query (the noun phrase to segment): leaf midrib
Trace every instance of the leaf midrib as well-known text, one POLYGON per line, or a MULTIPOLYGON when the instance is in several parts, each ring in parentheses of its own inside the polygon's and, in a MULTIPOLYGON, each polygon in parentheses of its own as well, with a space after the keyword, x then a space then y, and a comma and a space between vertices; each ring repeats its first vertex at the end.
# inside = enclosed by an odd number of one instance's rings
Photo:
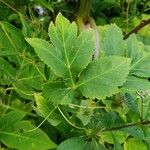
MULTIPOLYGON (((62 31, 63 43, 64 51, 67 63, 67 67, 71 81, 73 88, 75 85, 72 74, 70 65, 68 57, 65 43, 64 36, 64 29, 62 25, 61 28, 62 26, 62 31)), ((68 37, 67 36, 67 38, 68 38, 68 37)))

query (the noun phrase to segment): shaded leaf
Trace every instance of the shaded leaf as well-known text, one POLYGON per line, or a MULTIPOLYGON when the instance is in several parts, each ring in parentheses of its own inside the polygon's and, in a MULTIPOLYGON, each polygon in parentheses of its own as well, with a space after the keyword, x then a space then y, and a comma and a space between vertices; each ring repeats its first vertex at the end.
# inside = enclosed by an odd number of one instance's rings
POLYGON ((132 136, 137 139, 142 140, 144 139, 144 133, 142 129, 138 127, 134 126, 133 126, 131 127, 130 127, 122 129, 124 131, 128 133, 132 136))
POLYGON ((123 150, 123 148, 121 144, 120 145, 119 140, 117 136, 115 136, 112 134, 113 139, 114 143, 113 146, 114 144, 114 150, 123 150))
POLYGON ((150 81, 149 83, 148 79, 145 79, 132 76, 128 76, 127 79, 128 80, 124 83, 123 88, 124 88, 130 91, 146 90, 150 89, 150 81))
POLYGON ((0 57, 0 84, 2 85, 6 84, 10 84, 12 82, 12 78, 14 78, 16 74, 16 69, 12 66, 13 65, 4 59, 0 57))
POLYGON ((84 139, 83 139, 79 137, 74 137, 69 139, 68 139, 64 141, 58 146, 57 150, 83 150, 85 145, 85 143, 84 139))
POLYGON ((130 94, 126 93, 125 94, 123 99, 125 103, 128 107, 130 110, 131 111, 134 113, 136 113, 137 115, 141 115, 140 114, 137 103, 136 102, 134 98, 133 100, 133 98, 130 94))
POLYGON ((0 118, 0 131, 4 131, 10 128, 11 125, 14 124, 19 121, 22 120, 25 115, 23 112, 19 111, 12 111, 6 114, 0 118))
POLYGON ((56 146, 42 130, 38 129, 34 131, 30 132, 25 132, 32 129, 36 127, 34 126, 27 121, 20 121, 13 124, 11 124, 11 128, 8 131, 7 129, 5 130, 0 131, 0 138, 3 143, 8 146, 12 148, 14 148, 24 150, 43 150, 52 149, 56 147, 56 146))
POLYGON ((26 99, 32 100, 34 95, 35 90, 36 91, 40 91, 42 88, 42 86, 41 86, 43 83, 43 78, 45 78, 43 74, 44 74, 41 68, 43 67, 41 64, 41 66, 37 64, 22 63, 22 67, 20 67, 17 71, 17 77, 13 79, 12 83, 17 93, 22 97, 26 99))

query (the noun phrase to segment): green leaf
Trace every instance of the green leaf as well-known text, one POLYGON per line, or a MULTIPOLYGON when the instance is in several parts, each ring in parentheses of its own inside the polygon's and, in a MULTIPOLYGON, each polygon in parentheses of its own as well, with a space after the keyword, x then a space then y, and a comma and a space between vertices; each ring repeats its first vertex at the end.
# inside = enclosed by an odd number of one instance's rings
POLYGON ((17 93, 22 97, 26 99, 32 100, 34 95, 35 90, 36 91, 40 91, 42 88, 42 86, 41 86, 43 83, 43 78, 45 79, 44 75, 43 75, 44 73, 42 69, 43 65, 36 64, 32 64, 24 62, 23 62, 21 67, 17 70, 17 77, 13 79, 12 83, 17 93))
POLYGON ((22 119, 25 115, 23 112, 19 111, 12 111, 6 114, 0 118, 0 131, 6 130, 10 128, 12 124, 14 124, 22 119))
POLYGON ((2 34, 1 36, 0 34, 0 45, 1 45, 0 47, 11 49, 18 54, 20 52, 21 52, 27 48, 26 42, 22 34, 20 33, 22 32, 7 22, 0 22, 1 30, 3 31, 2 34), (2 39, 3 38, 5 39, 2 39))
POLYGON ((134 98, 133 100, 133 98, 130 94, 126 93, 125 94, 124 99, 123 99, 125 103, 128 107, 130 110, 131 111, 134 113, 137 113, 135 114, 140 115, 139 108, 138 110, 138 105, 136 103, 134 98))
POLYGON ((7 59, 11 62, 17 67, 21 64, 22 59, 23 58, 19 57, 25 54, 22 54, 28 47, 27 43, 24 38, 20 30, 19 30, 7 22, 0 22, 0 52, 1 54, 1 52, 6 55, 6 51, 9 51, 9 56, 8 54, 7 59))
POLYGON ((132 136, 137 139, 142 140, 144 139, 144 133, 142 129, 138 127, 134 126, 130 127, 122 129, 122 131, 124 131, 128 133, 132 136))
POLYGON ((149 83, 148 79, 145 79, 132 76, 128 76, 127 79, 128 80, 124 83, 123 88, 124 88, 130 91, 135 91, 146 90, 150 89, 150 81, 149 83))
POLYGON ((52 44, 43 40, 39 39, 27 39, 27 40, 34 48, 41 60, 45 63, 52 68, 52 69, 56 74, 57 75, 66 79, 69 79, 72 85, 74 85, 74 83, 78 74, 79 73, 86 67, 91 60, 92 59, 92 55, 94 52, 94 41, 93 30, 91 29, 83 31, 77 38, 77 27, 75 23, 71 23, 65 18, 60 14, 56 17, 56 21, 55 26, 52 22, 50 25, 49 32, 50 39, 52 43, 52 44))
POLYGON ((64 85, 64 83, 57 81, 55 82, 51 82, 44 85, 43 90, 43 94, 45 98, 46 96, 46 100, 47 98, 49 102, 50 100, 53 104, 57 105, 60 104, 65 105, 69 104, 74 98, 74 95, 72 89, 68 88, 64 85))
MULTIPOLYGON (((143 100, 143 106, 141 106, 140 100, 139 102, 139 106, 142 107, 143 107, 143 120, 149 120, 150 118, 150 108, 149 110, 150 106, 150 103, 149 98, 150 96, 148 98, 145 98, 144 102, 143 100)), ((145 92, 146 94, 150 95, 150 94, 148 93, 150 92, 145 92)), ((147 96, 145 95, 144 95, 145 97, 147 96)), ((141 111, 141 113, 142 113, 142 112, 141 111)))
POLYGON ((32 35, 32 29, 30 25, 29 26, 29 21, 28 23, 24 16, 20 13, 19 14, 22 25, 22 33, 23 33, 25 37, 31 37, 32 35))
POLYGON ((146 145, 143 141, 132 138, 129 138, 124 144, 124 149, 127 150, 148 150, 146 145))
POLYGON ((84 147, 86 143, 85 142, 82 138, 78 137, 74 137, 69 139, 68 139, 63 142, 58 146, 57 150, 84 150, 84 147))
POLYGON ((148 149, 150 149, 150 129, 146 126, 145 125, 143 129, 145 137, 145 141, 147 145, 148 149))
POLYGON ((78 82, 77 85, 77 89, 79 89, 82 93, 83 95, 87 97, 94 98, 103 99, 107 97, 105 96, 110 96, 118 92, 118 86, 122 86, 123 84, 126 80, 126 78, 129 72, 130 62, 131 61, 127 58, 116 56, 111 56, 109 57, 101 58, 89 64, 89 66, 82 72, 78 82))
POLYGON ((113 24, 109 26, 108 26, 107 30, 104 32, 106 32, 102 43, 102 49, 105 53, 106 56, 115 55, 120 56, 124 56, 125 54, 125 43, 123 39, 123 35, 122 31, 117 25, 113 24))
MULTIPOLYGON (((41 116, 45 118, 47 117, 54 108, 55 106, 51 103, 52 102, 45 99, 43 99, 45 98, 41 96, 36 94, 35 97, 37 108, 36 107, 36 112, 41 116)), ((61 121, 63 121, 63 119, 58 110, 54 110, 51 114, 47 119, 47 120, 51 125, 56 126, 59 124, 60 124, 61 121)))
POLYGON ((109 132, 111 131, 104 132, 102 133, 101 138, 106 142, 111 143, 109 144, 114 144, 114 137, 117 137, 117 143, 119 144, 120 143, 124 143, 124 142, 128 136, 127 133, 120 131, 119 131, 115 130, 117 131, 113 131, 109 132))
POLYGON ((114 136, 112 133, 113 140, 114 150, 123 150, 123 147, 122 146, 119 142, 119 140, 117 136, 114 136))
POLYGON ((137 39, 135 35, 131 35, 126 41, 127 45, 126 54, 127 57, 131 58, 131 64, 130 73, 131 75, 135 75, 141 77, 146 77, 146 78, 150 77, 150 62, 149 64, 150 58, 150 53, 144 51, 144 47, 137 39))
POLYGON ((56 147, 56 146, 42 130, 38 129, 34 131, 30 132, 25 132, 35 128, 35 126, 34 126, 27 121, 19 121, 14 124, 10 124, 11 126, 12 127, 8 130, 4 130, 0 131, 0 140, 6 145, 12 148, 14 148, 24 150, 43 150, 52 149, 56 147))
POLYGON ((16 73, 16 69, 12 66, 13 65, 4 59, 0 57, 0 84, 2 85, 6 84, 10 84, 12 80, 11 80, 14 76, 15 78, 16 73))

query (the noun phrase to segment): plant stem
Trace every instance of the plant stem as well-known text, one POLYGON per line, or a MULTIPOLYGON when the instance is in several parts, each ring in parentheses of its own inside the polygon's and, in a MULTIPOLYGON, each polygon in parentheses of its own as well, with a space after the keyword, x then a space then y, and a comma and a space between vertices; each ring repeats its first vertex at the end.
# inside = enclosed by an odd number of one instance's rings
POLYGON ((141 29, 147 25, 150 24, 150 18, 146 20, 144 20, 138 25, 128 33, 125 35, 123 39, 127 39, 131 34, 136 33, 141 29))
POLYGON ((143 122, 139 121, 141 122, 131 123, 124 125, 116 127, 114 127, 107 129, 101 130, 104 131, 112 131, 121 129, 131 127, 133 126, 146 125, 150 124, 150 120, 145 120, 147 121, 141 121, 143 122))
POLYGON ((91 7, 90 3, 91 5, 90 1, 92 0, 80 0, 80 4, 78 12, 78 16, 82 18, 84 23, 88 22, 90 17, 90 7, 91 7))
POLYGON ((54 107, 53 109, 45 118, 38 126, 30 130, 24 131, 25 133, 28 132, 32 132, 36 130, 42 126, 43 124, 50 116, 55 110, 57 107, 54 107))
POLYGON ((85 128, 79 127, 75 125, 71 122, 70 122, 66 116, 64 114, 58 106, 58 109, 60 113, 66 121, 67 123, 68 121, 68 125, 69 124, 75 128, 81 130, 85 130, 85 128))

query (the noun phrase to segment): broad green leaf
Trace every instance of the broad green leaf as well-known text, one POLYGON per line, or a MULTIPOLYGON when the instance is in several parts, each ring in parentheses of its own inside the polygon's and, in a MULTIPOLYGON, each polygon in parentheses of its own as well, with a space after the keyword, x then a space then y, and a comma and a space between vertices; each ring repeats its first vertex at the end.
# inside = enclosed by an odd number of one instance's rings
POLYGON ((141 77, 150 77, 150 62, 149 64, 150 57, 150 53, 144 51, 144 46, 137 40, 135 35, 131 35, 126 41, 127 45, 126 54, 127 57, 131 58, 131 64, 130 73, 131 75, 135 75, 141 77))
POLYGON ((150 89, 150 81, 149 83, 148 79, 145 79, 132 76, 128 76, 127 79, 128 80, 124 83, 123 88, 124 88, 130 91, 146 90, 150 89))
POLYGON ((36 105, 37 105, 36 110, 37 113, 41 116, 45 118, 50 114, 50 113, 52 114, 47 118, 47 121, 54 126, 58 126, 56 125, 60 124, 61 121, 63 121, 63 119, 58 110, 54 110, 52 113, 50 112, 53 110, 55 106, 51 103, 52 102, 45 99, 43 99, 45 98, 39 95, 35 95, 36 105))
POLYGON ((86 143, 87 142, 83 141, 85 140, 79 137, 75 137, 68 139, 64 141, 58 146, 57 150, 84 150, 84 147, 86 143))
POLYGON ((42 130, 38 129, 34 131, 30 132, 25 132, 31 130, 35 128, 30 122, 26 121, 20 121, 13 124, 10 124, 10 126, 11 126, 9 130, 1 130, 0 133, 0 140, 6 145, 12 148, 14 148, 24 150, 43 150, 52 149, 56 147, 56 143, 55 145, 49 138, 42 130))
POLYGON ((147 146, 146 145, 143 141, 132 138, 129 138, 124 144, 124 150, 148 150, 147 146))
POLYGON ((102 43, 102 49, 104 52, 106 56, 114 55, 119 56, 124 56, 125 54, 125 41, 123 39, 123 35, 122 31, 117 25, 113 24, 109 26, 108 26, 106 31, 104 32, 106 32, 102 43))
POLYGON ((69 79, 72 85, 74 85, 74 83, 78 74, 79 73, 86 67, 91 60, 94 52, 94 43, 93 30, 91 29, 81 32, 79 36, 77 38, 77 27, 75 23, 71 23, 65 18, 60 14, 56 17, 56 21, 55 25, 52 23, 50 23, 49 32, 50 39, 52 43, 52 44, 43 40, 39 39, 27 39, 27 40, 31 46, 33 46, 38 55, 42 61, 52 68, 52 69, 56 74, 57 75, 66 79, 69 79))
POLYGON ((81 91, 83 95, 87 97, 94 98, 103 99, 107 97, 105 96, 110 96, 118 92, 118 86, 122 86, 123 84, 126 80, 126 78, 129 72, 130 64, 130 60, 127 58, 116 56, 109 56, 111 57, 107 57, 101 58, 89 64, 87 68, 82 72, 78 82, 77 85, 77 89, 81 91))
POLYGON ((74 98, 74 96, 73 92, 71 88, 67 88, 64 84, 63 82, 55 81, 57 82, 52 82, 48 83, 43 86, 43 92, 44 98, 45 96, 47 100, 52 102, 52 103, 56 105, 59 104, 66 105, 70 103, 74 98))

